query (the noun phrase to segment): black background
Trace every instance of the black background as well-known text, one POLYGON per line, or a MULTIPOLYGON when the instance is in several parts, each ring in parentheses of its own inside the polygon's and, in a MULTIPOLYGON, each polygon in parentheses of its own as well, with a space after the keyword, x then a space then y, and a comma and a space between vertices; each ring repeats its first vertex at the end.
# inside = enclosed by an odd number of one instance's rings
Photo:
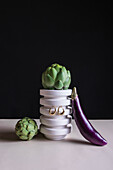
POLYGON ((112 60, 112 7, 110 2, 108 1, 101 3, 97 3, 93 1, 86 3, 86 1, 79 1, 79 3, 71 3, 71 1, 67 3, 62 2, 54 4, 46 2, 36 1, 30 2, 29 0, 26 4, 21 3, 17 4, 12 3, 6 4, 0 8, 0 75, 0 118, 21 118, 25 116, 28 116, 32 118, 37 118, 40 116, 39 109, 39 91, 41 87, 41 74, 47 67, 53 63, 58 63, 67 67, 72 73, 72 79, 71 88, 77 86, 81 104, 88 118, 101 118, 99 119, 113 118, 113 109, 112 105, 113 91, 112 71, 113 73, 112 60))

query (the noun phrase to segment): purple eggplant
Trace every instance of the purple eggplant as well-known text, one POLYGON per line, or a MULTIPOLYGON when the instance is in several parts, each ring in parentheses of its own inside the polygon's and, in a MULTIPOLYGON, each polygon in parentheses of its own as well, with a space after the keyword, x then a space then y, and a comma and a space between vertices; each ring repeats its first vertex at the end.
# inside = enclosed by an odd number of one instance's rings
POLYGON ((79 99, 77 93, 76 89, 74 86, 71 97, 72 99, 72 110, 75 121, 80 132, 84 137, 86 139, 93 144, 97 145, 102 146, 107 144, 107 142, 96 130, 91 124, 86 117, 82 110, 79 99))

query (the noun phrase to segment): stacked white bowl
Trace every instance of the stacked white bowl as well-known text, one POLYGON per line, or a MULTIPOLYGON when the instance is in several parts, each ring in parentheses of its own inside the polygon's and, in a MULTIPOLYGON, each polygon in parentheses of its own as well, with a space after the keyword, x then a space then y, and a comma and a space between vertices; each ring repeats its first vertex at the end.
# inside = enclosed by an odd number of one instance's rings
POLYGON ((60 140, 64 138, 67 134, 71 132, 71 126, 72 128, 71 121, 72 117, 70 116, 71 112, 71 106, 70 108, 71 101, 69 97, 70 96, 72 91, 71 89, 65 90, 49 90, 41 89, 40 91, 40 95, 44 97, 40 98, 40 104, 42 105, 40 108, 40 113, 42 114, 40 117, 40 121, 41 123, 40 128, 40 132, 43 133, 46 138, 53 140, 60 140), (54 115, 50 114, 51 113, 53 112, 56 111, 54 115), (64 111, 63 116, 61 113, 64 111))

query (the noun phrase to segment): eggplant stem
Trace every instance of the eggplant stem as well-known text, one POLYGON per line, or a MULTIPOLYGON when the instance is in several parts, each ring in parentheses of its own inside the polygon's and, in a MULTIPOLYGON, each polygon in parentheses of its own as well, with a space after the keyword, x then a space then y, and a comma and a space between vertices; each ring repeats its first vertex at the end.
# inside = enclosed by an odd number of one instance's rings
POLYGON ((78 96, 77 92, 76 87, 73 87, 72 94, 71 93, 71 98, 74 99, 78 96))

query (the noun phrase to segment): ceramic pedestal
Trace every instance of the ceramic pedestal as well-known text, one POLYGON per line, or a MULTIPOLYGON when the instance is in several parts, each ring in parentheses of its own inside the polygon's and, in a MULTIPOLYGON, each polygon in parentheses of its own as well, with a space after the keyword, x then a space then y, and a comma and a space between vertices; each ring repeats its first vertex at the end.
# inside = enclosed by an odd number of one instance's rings
POLYGON ((65 90, 49 90, 41 89, 40 91, 40 95, 44 97, 40 98, 40 104, 42 105, 40 108, 40 113, 42 114, 40 117, 40 121, 41 123, 40 128, 40 132, 43 133, 46 138, 53 140, 60 140, 64 138, 67 134, 71 132, 71 115, 70 117, 71 111, 71 106, 70 108, 71 100, 69 99, 69 95, 70 97, 72 91, 71 89, 65 90), (50 110, 51 108, 51 111, 56 109, 56 113, 53 115, 51 115, 49 114, 50 110), (61 112, 64 111, 64 113, 63 115, 59 115, 60 111, 61 112), (59 112, 58 110, 59 108, 59 112))

